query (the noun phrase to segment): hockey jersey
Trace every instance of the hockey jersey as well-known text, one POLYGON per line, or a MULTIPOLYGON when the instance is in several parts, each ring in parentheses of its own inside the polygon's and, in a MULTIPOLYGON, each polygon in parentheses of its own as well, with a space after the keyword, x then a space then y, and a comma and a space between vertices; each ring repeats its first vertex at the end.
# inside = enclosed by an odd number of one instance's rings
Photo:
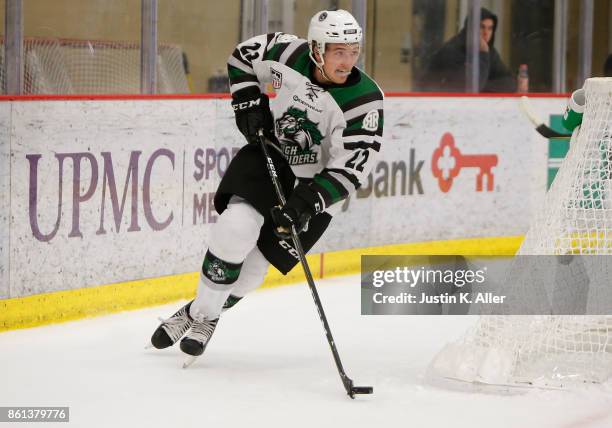
POLYGON ((280 145, 280 149, 297 177, 312 180, 310 187, 318 193, 325 210, 342 200, 366 182, 380 149, 383 130, 383 93, 376 83, 364 72, 354 67, 346 82, 342 85, 318 83, 314 78, 314 64, 309 55, 308 41, 290 35, 278 32, 254 37, 238 45, 228 60, 228 71, 232 96, 236 98, 255 96, 263 90, 272 88, 277 96, 269 102, 275 125, 274 132, 280 145))

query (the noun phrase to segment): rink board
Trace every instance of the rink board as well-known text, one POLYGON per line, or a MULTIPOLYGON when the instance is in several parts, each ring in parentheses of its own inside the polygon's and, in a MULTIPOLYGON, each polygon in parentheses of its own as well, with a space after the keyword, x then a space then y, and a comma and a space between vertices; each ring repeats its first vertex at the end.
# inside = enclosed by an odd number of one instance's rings
MULTIPOLYGON (((233 154, 244 142, 235 127, 232 112, 227 99, 110 100, 59 100, 9 101, 0 103, 0 167, 0 298, 13 298, 193 273, 198 268, 204 255, 209 226, 218 214, 210 208, 214 192, 233 154)), ((532 210, 544 192, 546 180, 546 144, 518 109, 518 98, 387 97, 386 102, 385 134, 379 159, 371 175, 371 181, 342 205, 346 211, 335 218, 325 238, 311 252, 326 253, 349 249, 442 240, 522 235, 526 230, 532 210), (477 165, 460 168, 458 175, 442 184, 433 164, 448 168, 467 159, 475 160, 477 165), (461 156, 450 159, 441 146, 450 141, 461 156)), ((558 98, 537 98, 531 104, 543 116, 561 111, 565 100, 558 98)), ((168 296, 177 293, 173 280, 166 287, 168 296)))
POLYGON ((0 299, 8 298, 10 294, 9 289, 10 280, 9 279, 9 240, 10 229, 9 227, 10 205, 10 139, 9 128, 11 105, 8 103, 0 103, 0 299))
MULTIPOLYGON (((53 323, 69 321, 103 314, 159 305, 181 299, 185 300, 194 298, 199 272, 189 273, 64 291, 38 294, 17 298, 0 300, 0 331, 33 327, 53 323)), ((513 255, 519 247, 522 237, 480 238, 463 240, 443 241, 364 248, 308 255, 307 259, 315 281, 335 276, 356 274, 360 272, 362 255, 424 254, 443 255, 463 254, 468 255, 513 255)), ((305 277, 301 268, 297 267, 285 277, 274 268, 270 268, 261 288, 267 288, 303 282, 305 277)))

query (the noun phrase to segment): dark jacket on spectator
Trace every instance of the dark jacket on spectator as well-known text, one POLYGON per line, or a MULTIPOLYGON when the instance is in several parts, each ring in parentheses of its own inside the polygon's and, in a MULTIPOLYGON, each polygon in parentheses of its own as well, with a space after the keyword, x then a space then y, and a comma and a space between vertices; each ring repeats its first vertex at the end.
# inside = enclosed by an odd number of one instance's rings
MULTIPOLYGON (((429 91, 465 92, 466 86, 467 50, 467 18, 465 24, 459 33, 444 44, 431 58, 422 80, 423 89, 429 91)), ((480 92, 516 92, 516 81, 508 69, 502 62, 498 53, 494 47, 495 33, 497 26, 497 16, 485 8, 481 8, 481 20, 488 19, 493 19, 493 33, 491 39, 488 43, 490 51, 486 52, 479 51, 479 86, 480 92)))
POLYGON ((610 54, 607 58, 604 64, 603 76, 606 77, 612 77, 612 54, 610 54))

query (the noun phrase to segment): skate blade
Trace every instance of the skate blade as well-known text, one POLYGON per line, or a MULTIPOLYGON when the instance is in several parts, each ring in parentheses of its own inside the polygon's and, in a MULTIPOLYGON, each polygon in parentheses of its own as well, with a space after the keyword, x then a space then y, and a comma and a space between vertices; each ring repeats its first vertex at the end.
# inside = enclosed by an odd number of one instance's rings
POLYGON ((199 357, 195 356, 188 356, 185 360, 183 364, 182 368, 185 369, 192 365, 197 359, 199 357))

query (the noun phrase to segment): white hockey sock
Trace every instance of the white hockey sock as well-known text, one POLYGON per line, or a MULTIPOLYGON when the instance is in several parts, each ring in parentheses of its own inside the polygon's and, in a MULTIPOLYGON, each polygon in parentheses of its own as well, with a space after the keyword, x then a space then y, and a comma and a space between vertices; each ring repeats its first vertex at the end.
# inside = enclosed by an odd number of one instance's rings
POLYGON ((231 294, 237 297, 243 297, 250 292, 258 288, 262 284, 270 264, 257 247, 255 247, 247 257, 244 262, 242 268, 241 273, 238 279, 234 284, 231 294))
POLYGON ((241 274, 243 262, 247 256, 256 246, 257 241, 264 219, 251 205, 238 198, 232 198, 228 207, 219 217, 217 222, 211 228, 209 243, 209 248, 204 260, 196 297, 190 308, 190 315, 195 319, 215 319, 220 316, 223 305, 241 274))

